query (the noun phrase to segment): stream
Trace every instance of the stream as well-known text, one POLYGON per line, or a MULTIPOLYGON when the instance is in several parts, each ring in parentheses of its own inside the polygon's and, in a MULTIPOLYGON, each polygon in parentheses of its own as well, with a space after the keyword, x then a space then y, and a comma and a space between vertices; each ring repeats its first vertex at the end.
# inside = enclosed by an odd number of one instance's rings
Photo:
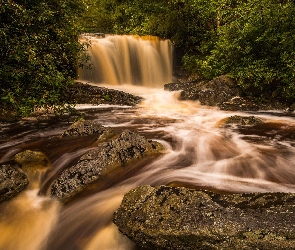
POLYGON ((83 138, 59 138, 63 131, 70 126, 68 119, 36 120, 24 120, 11 125, 1 123, 0 150, 0 162, 10 161, 15 154, 27 149, 44 152, 51 161, 51 168, 43 174, 28 177, 39 185, 30 186, 11 201, 0 204, 0 250, 7 250, 75 250, 136 250, 136 246, 126 237, 120 234, 112 221, 112 215, 119 206, 125 193, 139 185, 161 185, 182 186, 198 189, 207 189, 225 193, 256 192, 295 192, 295 114, 275 111, 253 112, 238 112, 222 111, 215 107, 201 106, 199 102, 178 100, 179 92, 163 91, 163 83, 156 82, 158 86, 140 86, 135 83, 110 85, 101 83, 105 86, 142 96, 144 100, 135 107, 104 105, 100 106, 78 105, 77 108, 85 113, 85 118, 99 121, 102 125, 112 127, 118 132, 128 129, 137 132, 149 139, 158 141, 165 146, 166 152, 159 157, 130 168, 119 174, 104 180, 97 189, 87 195, 65 205, 49 196, 50 184, 62 170, 74 163, 83 154, 94 147, 95 137, 91 136, 83 138), (264 123, 251 126, 225 125, 225 119, 233 115, 254 116, 261 119, 264 123))

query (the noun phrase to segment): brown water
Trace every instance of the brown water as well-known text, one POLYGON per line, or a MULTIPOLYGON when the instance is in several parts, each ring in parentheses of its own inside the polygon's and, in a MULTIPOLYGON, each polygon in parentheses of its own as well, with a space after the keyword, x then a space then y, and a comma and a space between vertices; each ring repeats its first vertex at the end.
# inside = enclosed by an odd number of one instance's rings
MULTIPOLYGON (((61 133, 70 125, 66 119, 46 121, 24 121, 11 125, 0 124, 0 162, 10 161, 16 153, 26 149, 43 151, 51 161, 51 168, 45 173, 29 174, 30 181, 35 183, 11 201, 0 204, 0 250, 67 250, 132 250, 136 248, 132 242, 120 234, 112 222, 112 214, 119 206, 124 194, 135 187, 146 184, 153 185, 179 185, 200 189, 200 188, 232 193, 239 192, 295 192, 295 115, 278 112, 249 113, 220 111, 216 108, 202 106, 197 102, 179 101, 177 92, 166 92, 159 88, 143 87, 132 85, 124 85, 122 81, 120 85, 111 86, 145 97, 144 101, 136 107, 96 106, 77 106, 86 113, 86 118, 96 120, 107 126, 112 126, 118 133, 127 128, 148 138, 161 142, 167 149, 165 154, 158 158, 133 165, 99 182, 92 192, 66 205, 60 203, 49 196, 50 185, 63 169, 75 163, 79 157, 93 147, 96 138, 92 136, 81 138, 60 138, 61 133), (256 116, 263 120, 263 124, 250 127, 224 125, 225 118, 233 115, 256 116)), ((161 85, 156 81, 152 86, 161 85)))
POLYGON ((43 122, 39 125, 34 121, 7 127, 2 125, 0 153, 1 161, 10 160, 17 151, 26 149, 41 150, 47 154, 52 161, 52 168, 39 179, 39 188, 28 189, 11 201, 1 204, 0 227, 1 234, 0 249, 91 249, 117 249, 128 250, 136 248, 126 237, 122 236, 111 222, 113 213, 120 204, 123 195, 131 189, 144 184, 156 185, 167 184, 209 189, 224 192, 295 192, 295 143, 294 139, 295 125, 294 116, 271 112, 255 113, 265 124, 252 127, 229 126, 224 124, 224 118, 237 114, 245 116, 254 114, 226 112, 200 105, 196 102, 176 100, 178 93, 166 92, 160 89, 129 86, 118 86, 122 89, 142 95, 146 100, 135 108, 125 107, 97 106, 83 107, 89 119, 96 119, 106 126, 111 126, 119 132, 127 128, 147 137, 161 142, 168 151, 156 160, 137 166, 131 166, 119 175, 106 179, 106 183, 90 195, 64 206, 48 196, 38 196, 38 190, 42 187, 45 194, 57 174, 92 146, 95 138, 73 139, 62 139, 58 137, 69 124, 65 121, 43 122))

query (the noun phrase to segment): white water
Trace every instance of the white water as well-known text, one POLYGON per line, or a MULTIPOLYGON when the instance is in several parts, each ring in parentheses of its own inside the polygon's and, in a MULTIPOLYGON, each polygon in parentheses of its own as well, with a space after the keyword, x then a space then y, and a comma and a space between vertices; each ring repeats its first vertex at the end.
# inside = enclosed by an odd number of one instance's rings
MULTIPOLYGON (((203 188, 228 192, 295 192, 295 143, 291 133, 295 131, 295 119, 292 117, 269 113, 258 113, 254 115, 263 120, 264 125, 253 130, 249 129, 239 130, 237 126, 225 126, 224 122, 227 117, 234 115, 248 116, 252 114, 220 111, 216 108, 201 106, 198 102, 186 101, 179 101, 177 92, 162 91, 163 83, 170 82, 171 72, 160 78, 155 68, 155 75, 149 73, 148 88, 144 87, 145 81, 135 86, 131 75, 133 66, 128 66, 129 60, 121 58, 119 64, 115 62, 111 49, 107 55, 103 54, 107 47, 121 47, 124 55, 126 47, 125 41, 131 39, 131 43, 138 42, 146 45, 147 41, 128 37, 117 38, 109 37, 104 40, 95 39, 95 47, 103 57, 103 63, 95 56, 97 68, 109 65, 103 72, 96 73, 88 79, 83 80, 111 84, 116 88, 145 97, 144 101, 135 108, 127 107, 93 107, 79 106, 80 110, 90 108, 97 111, 91 111, 92 119, 98 120, 104 125, 113 127, 119 131, 127 128, 162 143, 167 149, 164 155, 135 171, 118 177, 106 189, 64 206, 52 198, 37 196, 38 186, 25 191, 11 201, 0 204, 0 250, 66 250, 133 250, 137 249, 132 242, 120 234, 115 226, 111 221, 113 213, 119 206, 124 194, 133 188, 142 185, 183 185, 196 188, 203 188), (121 77, 118 68, 124 65, 127 75, 121 77), (95 75, 103 75, 98 80, 95 75), (119 45, 114 40, 120 40, 119 45)), ((62 129, 36 131, 28 129, 23 134, 13 137, 3 143, 0 149, 8 148, 0 161, 8 160, 19 151, 22 144, 61 134, 62 129)), ((44 185, 68 163, 88 149, 81 149, 71 152, 67 152, 54 161, 45 178, 41 178, 40 186, 44 185)), ((149 44, 150 49, 161 45, 149 44)), ((2 130, 9 131, 8 127, 2 130)), ((97 55, 96 51, 90 52, 97 55)), ((51 145, 48 141, 47 148, 51 145)))
MULTIPOLYGON (((20 250, 25 248, 33 250, 46 249, 125 250, 136 249, 133 243, 119 233, 117 229, 111 222, 113 213, 119 206, 124 194, 137 186, 146 184, 155 185, 168 184, 175 185, 181 183, 187 186, 232 192, 295 192, 295 154, 294 141, 286 139, 280 140, 279 134, 273 137, 269 136, 256 138, 255 134, 245 135, 238 133, 234 127, 224 127, 224 119, 234 114, 249 115, 244 113, 223 112, 217 109, 203 106, 196 102, 177 100, 178 93, 168 92, 158 89, 129 86, 121 86, 125 91, 134 92, 143 96, 145 100, 136 109, 120 108, 102 114, 98 113, 94 118, 109 126, 119 129, 132 129, 147 137, 160 141, 166 147, 167 152, 157 160, 146 165, 138 172, 127 175, 125 179, 117 181, 109 188, 67 206, 63 206, 53 199, 38 196, 32 191, 26 191, 10 202, 1 205, 1 215, 0 228, 1 232, 0 249, 7 249, 20 250)), ((267 124, 282 124, 286 130, 295 126, 295 120, 291 117, 282 117, 266 114, 255 114, 267 124)), ((62 156, 50 172, 55 173, 61 166, 71 154, 62 156)))

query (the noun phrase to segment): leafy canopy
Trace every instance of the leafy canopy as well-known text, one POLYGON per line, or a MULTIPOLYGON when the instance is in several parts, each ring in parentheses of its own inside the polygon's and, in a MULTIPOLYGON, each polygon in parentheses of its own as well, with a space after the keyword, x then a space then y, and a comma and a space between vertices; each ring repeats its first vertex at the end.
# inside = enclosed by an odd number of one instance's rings
POLYGON ((89 12, 84 15, 84 21, 86 16, 93 21, 90 26, 88 20, 83 24, 87 29, 102 32, 122 34, 156 35, 162 38, 170 39, 176 49, 182 52, 182 61, 185 69, 210 79, 223 74, 228 74, 237 80, 238 84, 244 89, 246 95, 264 99, 271 97, 287 102, 295 102, 295 20, 295 10, 294 1, 288 0, 150 0, 86 0, 91 7, 89 12))
POLYGON ((54 107, 55 111, 61 110, 66 101, 60 94, 72 83, 76 76, 76 66, 81 62, 80 55, 84 48, 78 41, 78 36, 80 29, 77 22, 78 18, 84 10, 83 1, 73 0, 9 0, 7 1, 1 1, 0 8, 0 73, 1 79, 0 90, 0 102, 3 110, 8 109, 14 110, 20 115, 27 115, 36 108, 41 107, 54 107))

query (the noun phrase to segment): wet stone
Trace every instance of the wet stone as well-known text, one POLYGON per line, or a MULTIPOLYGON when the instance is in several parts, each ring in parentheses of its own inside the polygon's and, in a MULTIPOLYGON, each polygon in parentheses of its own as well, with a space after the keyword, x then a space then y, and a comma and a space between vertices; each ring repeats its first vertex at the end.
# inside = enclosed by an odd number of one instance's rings
POLYGON ((118 137, 96 148, 91 150, 80 158, 77 164, 63 171, 59 177, 54 182, 51 189, 51 195, 54 196, 63 201, 67 201, 82 191, 90 184, 96 181, 101 177, 106 175, 117 168, 122 167, 132 162, 143 158, 161 153, 165 149, 159 142, 148 140, 144 137, 127 130, 121 133, 118 137))
POLYGON ((119 209, 115 212, 113 220, 121 232, 132 240, 142 249, 151 249, 155 250, 174 249, 193 250, 204 249, 294 249, 295 239, 295 194, 275 193, 251 193, 224 195, 207 191, 198 191, 193 189, 161 186, 154 187, 148 186, 142 186, 132 190, 125 195, 119 209))
POLYGON ((258 124, 263 123, 262 120, 253 116, 251 116, 245 117, 236 115, 228 118, 225 123, 228 124, 246 125, 254 125, 258 124))
POLYGON ((45 169, 50 167, 50 163, 49 160, 45 154, 41 152, 37 151, 26 150, 17 154, 14 156, 14 160, 21 165, 22 169, 33 170, 33 171, 39 169, 45 169))
POLYGON ((5 164, 0 164, 0 202, 2 202, 10 199, 14 197, 23 190, 24 190, 29 183, 27 176, 19 170, 17 165, 12 163, 7 163, 5 164))
POLYGON ((97 135, 97 139, 101 141, 107 140, 115 135, 115 131, 111 128, 109 127, 105 127, 96 121, 91 120, 87 120, 81 119, 70 126, 62 135, 62 137, 76 137, 80 136, 97 135))
POLYGON ((84 83, 76 82, 74 85, 70 86, 67 90, 63 95, 66 101, 70 101, 75 104, 85 104, 85 103, 89 104, 98 105, 102 104, 123 105, 134 106, 143 101, 141 97, 130 94, 123 91, 116 90, 103 87, 94 86, 84 83))

